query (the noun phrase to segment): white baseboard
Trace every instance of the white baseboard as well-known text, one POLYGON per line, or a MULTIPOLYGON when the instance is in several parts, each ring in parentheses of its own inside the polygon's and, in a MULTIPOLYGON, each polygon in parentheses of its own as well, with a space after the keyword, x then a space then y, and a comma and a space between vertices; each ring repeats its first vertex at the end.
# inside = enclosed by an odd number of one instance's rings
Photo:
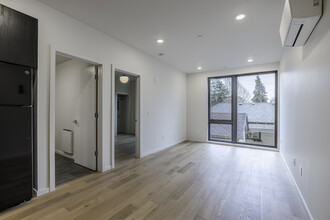
POLYGON ((74 156, 66 153, 62 151, 58 150, 55 150, 56 153, 65 157, 72 159, 74 159, 74 156))
POLYGON ((192 138, 187 138, 186 141, 200 143, 206 143, 207 141, 208 140, 204 140, 192 138))
POLYGON ((181 141, 176 144, 168 146, 166 146, 156 149, 146 152, 140 154, 140 158, 153 154, 159 152, 168 148, 184 142, 187 140, 182 140, 184 141, 181 141))
POLYGON ((112 166, 110 165, 106 165, 108 166, 105 166, 104 170, 101 172, 105 172, 108 171, 112 169, 112 166))
POLYGON ((257 145, 252 145, 236 144, 223 142, 211 141, 205 141, 190 139, 186 140, 188 141, 198 143, 204 143, 220 145, 226 146, 237 147, 244 148, 255 149, 259 150, 272 151, 279 152, 279 148, 261 147, 257 145))
POLYGON ((145 152, 140 154, 140 158, 150 155, 154 153, 156 153, 163 150, 167 149, 167 148, 171 146, 166 146, 164 147, 152 150, 148 152, 145 152))
POLYGON ((308 215, 309 215, 310 220, 314 220, 314 219, 311 213, 303 196, 296 181, 295 180, 295 179, 286 161, 284 156, 281 151, 280 154, 284 162, 289 173, 291 178, 294 183, 297 190, 302 200, 308 215))
POLYGON ((46 194, 50 192, 49 188, 45 188, 40 190, 37 190, 33 188, 33 194, 37 197, 38 197, 42 195, 46 194))
POLYGON ((236 147, 252 149, 268 151, 272 151, 279 152, 279 149, 277 148, 266 147, 262 147, 257 145, 252 145, 236 144, 223 142, 211 141, 206 141, 208 142, 203 142, 206 143, 220 145, 227 146, 236 147))

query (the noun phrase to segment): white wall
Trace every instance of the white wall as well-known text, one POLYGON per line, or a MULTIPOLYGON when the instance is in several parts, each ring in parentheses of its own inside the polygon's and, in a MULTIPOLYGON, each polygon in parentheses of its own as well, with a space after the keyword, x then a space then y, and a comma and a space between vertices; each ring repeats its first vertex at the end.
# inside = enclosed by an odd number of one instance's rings
POLYGON ((163 148, 173 145, 186 139, 186 75, 168 66, 163 63, 101 33, 35 0, 0 0, 0 3, 39 19, 38 66, 38 148, 38 191, 43 193, 48 191, 49 185, 49 165, 48 161, 49 151, 49 110, 50 56, 50 45, 54 46, 63 52, 70 51, 75 54, 103 64, 102 85, 102 132, 103 163, 102 171, 111 167, 110 134, 110 121, 111 73, 111 63, 116 68, 141 75, 141 151, 142 155, 157 151, 163 148), (157 83, 153 82, 155 77, 158 77, 157 83))
POLYGON ((280 67, 281 103, 280 111, 281 117, 281 151, 312 215, 315 220, 330 220, 330 211, 329 207, 330 201, 330 174, 329 170, 330 164, 330 145, 329 141, 330 123, 330 98, 329 100, 330 88, 330 4, 329 0, 324 0, 324 14, 316 28, 305 46, 300 48, 286 49, 282 58, 280 67), (303 166, 303 176, 299 176, 299 167, 303 166), (296 159, 297 165, 293 166, 293 159, 296 159))
POLYGON ((280 64, 276 63, 269 64, 259 65, 254 65, 245 67, 228 69, 221 70, 217 71, 189 74, 187 76, 187 140, 206 142, 204 141, 208 141, 207 131, 208 133, 208 77, 220 76, 259 72, 266 71, 278 70, 280 64))

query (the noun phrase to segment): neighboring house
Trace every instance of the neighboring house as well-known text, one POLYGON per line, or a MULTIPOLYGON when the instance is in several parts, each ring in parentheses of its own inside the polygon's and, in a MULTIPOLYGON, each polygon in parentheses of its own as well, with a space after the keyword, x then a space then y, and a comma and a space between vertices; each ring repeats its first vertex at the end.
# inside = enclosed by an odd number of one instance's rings
MULTIPOLYGON (((219 134, 220 137, 226 139, 231 139, 232 133, 231 125, 225 124, 211 124, 210 128, 211 130, 210 134, 214 135, 219 134)), ((237 124, 237 136, 240 142, 241 141, 245 141, 246 133, 248 131, 248 127, 247 114, 243 113, 239 113, 237 119, 238 123, 237 124)), ((211 119, 220 120, 230 120, 231 118, 231 113, 227 113, 211 112, 211 119)))
MULTIPOLYGON (((249 130, 258 131, 274 131, 275 113, 275 107, 274 103, 241 103, 238 105, 237 128, 237 136, 240 141, 245 141, 246 134, 249 130)), ((221 103, 211 107, 210 118, 218 120, 231 120, 231 103, 221 103)), ((211 134, 213 135, 220 134, 221 138, 230 139, 231 137, 231 125, 225 125, 213 124, 210 126, 211 134)))

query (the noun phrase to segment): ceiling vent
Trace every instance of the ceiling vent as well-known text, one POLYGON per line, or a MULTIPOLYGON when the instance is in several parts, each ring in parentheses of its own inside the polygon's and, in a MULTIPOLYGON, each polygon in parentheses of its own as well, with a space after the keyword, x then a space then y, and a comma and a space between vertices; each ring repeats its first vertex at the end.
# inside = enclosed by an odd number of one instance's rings
POLYGON ((320 18, 322 14, 322 0, 286 0, 282 17, 280 29, 280 34, 283 47, 292 47, 303 46, 306 42, 316 25, 320 18))

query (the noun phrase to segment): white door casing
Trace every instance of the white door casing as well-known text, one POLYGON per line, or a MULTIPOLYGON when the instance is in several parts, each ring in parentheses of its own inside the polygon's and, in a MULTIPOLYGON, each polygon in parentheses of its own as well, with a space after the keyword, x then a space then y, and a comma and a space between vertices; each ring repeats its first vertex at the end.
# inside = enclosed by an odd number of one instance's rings
MULTIPOLYGON (((98 120, 100 121, 104 120, 103 115, 103 108, 99 107, 103 105, 104 100, 102 99, 105 88, 103 85, 106 82, 103 80, 104 76, 104 68, 112 73, 112 66, 106 67, 103 62, 79 53, 77 54, 75 50, 64 48, 59 45, 50 45, 50 74, 49 101, 49 147, 48 152, 49 156, 48 159, 49 163, 48 170, 48 183, 49 188, 34 189, 37 196, 39 196, 51 191, 55 191, 55 119, 55 110, 56 104, 55 100, 56 88, 55 78, 56 72, 56 54, 62 55, 73 59, 77 59, 91 64, 99 66, 99 88, 98 97, 100 100, 98 101, 99 109, 99 116, 98 120)), ((104 123, 98 123, 98 144, 101 146, 98 146, 98 158, 100 158, 99 163, 97 167, 98 171, 103 172, 112 168, 113 161, 112 160, 112 154, 110 157, 109 164, 106 164, 106 156, 104 153, 105 147, 103 142, 106 141, 106 137, 107 136, 103 135, 104 123)), ((40 174, 40 167, 38 167, 36 172, 40 174)), ((109 150, 111 151, 111 146, 109 146, 109 150)), ((38 177, 38 182, 40 181, 38 177)), ((39 155, 38 158, 39 161, 39 155)))

